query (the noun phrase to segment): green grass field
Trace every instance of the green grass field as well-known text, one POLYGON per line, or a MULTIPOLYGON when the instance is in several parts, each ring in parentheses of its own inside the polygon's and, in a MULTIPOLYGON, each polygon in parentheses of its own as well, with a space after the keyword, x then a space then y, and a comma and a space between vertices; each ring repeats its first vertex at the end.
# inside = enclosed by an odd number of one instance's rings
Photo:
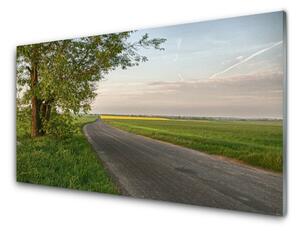
POLYGON ((282 125, 282 121, 244 121, 198 120, 154 120, 112 119, 104 119, 105 122, 123 130, 160 140, 165 141, 208 153, 213 154, 220 155, 236 159, 252 165, 279 172, 282 171, 283 136, 282 125))
POLYGON ((76 123, 78 128, 77 132, 73 137, 65 139, 61 139, 50 136, 46 136, 33 139, 28 135, 28 129, 25 124, 17 123, 17 181, 22 182, 47 185, 89 191, 101 192, 105 193, 118 194, 117 188, 112 181, 97 158, 95 153, 83 134, 82 129, 84 124, 96 120, 95 116, 86 116, 78 119, 76 123))

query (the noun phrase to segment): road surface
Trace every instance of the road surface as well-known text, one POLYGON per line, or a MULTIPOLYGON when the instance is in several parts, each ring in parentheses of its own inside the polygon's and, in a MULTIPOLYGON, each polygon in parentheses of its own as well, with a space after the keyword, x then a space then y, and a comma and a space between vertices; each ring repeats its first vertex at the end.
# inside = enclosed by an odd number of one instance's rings
POLYGON ((274 215, 282 215, 283 205, 283 195, 282 191, 283 183, 283 179, 281 174, 274 173, 255 168, 220 157, 214 155, 210 155, 186 148, 126 132, 110 126, 99 121, 85 125, 84 130, 85 134, 105 166, 116 181, 120 188, 123 194, 139 198, 146 198, 198 205, 228 209, 269 214, 274 215))

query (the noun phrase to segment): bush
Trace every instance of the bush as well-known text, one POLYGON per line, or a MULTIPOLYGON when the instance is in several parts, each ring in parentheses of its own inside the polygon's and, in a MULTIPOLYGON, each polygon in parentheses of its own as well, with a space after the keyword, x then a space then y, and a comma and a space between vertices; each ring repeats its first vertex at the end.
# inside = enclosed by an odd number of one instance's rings
POLYGON ((30 114, 31 112, 29 107, 19 108, 17 106, 16 117, 16 126, 17 138, 19 138, 25 136, 30 137, 30 131, 31 125, 30 120, 31 122, 30 114))
POLYGON ((78 128, 76 127, 74 118, 72 115, 68 114, 63 114, 53 113, 51 116, 50 120, 48 122, 44 122, 43 126, 46 133, 61 138, 65 138, 73 136, 77 131, 78 128))

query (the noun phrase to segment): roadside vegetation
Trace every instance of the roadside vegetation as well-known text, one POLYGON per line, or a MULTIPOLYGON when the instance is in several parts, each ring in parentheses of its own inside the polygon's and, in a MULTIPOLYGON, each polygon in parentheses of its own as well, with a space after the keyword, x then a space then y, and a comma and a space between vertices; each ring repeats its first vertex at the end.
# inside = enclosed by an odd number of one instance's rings
POLYGON ((133 133, 172 143, 211 154, 220 155, 236 159, 251 165, 279 172, 282 172, 282 154, 283 147, 282 120, 272 121, 258 121, 246 120, 242 121, 202 120, 178 120, 174 119, 164 120, 159 120, 123 119, 110 117, 111 118, 103 118, 104 122, 116 127, 133 133))
POLYGON ((28 119, 23 120, 19 119, 17 122, 17 181, 21 182, 61 187, 81 190, 115 194, 119 193, 116 186, 106 172, 101 162, 97 159, 96 154, 86 139, 82 131, 83 125, 96 119, 96 116, 82 116, 75 119, 74 125, 75 129, 72 136, 63 138, 52 135, 43 136, 35 138, 30 138, 30 124, 28 119))
POLYGON ((102 165, 97 159, 93 150, 82 132, 82 127, 85 123, 93 121, 97 117, 80 117, 82 113, 88 113, 91 109, 91 105, 97 94, 97 83, 110 72, 117 68, 126 69, 147 61, 147 57, 139 53, 143 49, 165 50, 161 45, 167 40, 163 38, 150 38, 147 33, 134 40, 128 39, 134 31, 118 33, 110 34, 19 46, 17 47, 16 68, 16 80, 17 96, 16 100, 17 128, 17 181, 63 187, 84 190, 111 193, 118 193, 117 189, 106 173, 102 165))
POLYGON ((73 39, 67 40, 54 41, 45 43, 26 45, 17 47, 17 113, 27 111, 32 115, 28 119, 31 123, 31 137, 37 137, 49 134, 54 134, 58 136, 69 136, 72 131, 72 126, 74 115, 80 115, 82 112, 87 113, 91 110, 91 104, 96 96, 97 83, 109 73, 117 68, 125 69, 134 66, 138 66, 141 62, 145 62, 149 59, 138 51, 142 49, 152 48, 156 50, 165 50, 160 45, 167 40, 162 38, 150 38, 147 33, 143 35, 135 41, 128 41, 133 31, 126 32, 73 39))

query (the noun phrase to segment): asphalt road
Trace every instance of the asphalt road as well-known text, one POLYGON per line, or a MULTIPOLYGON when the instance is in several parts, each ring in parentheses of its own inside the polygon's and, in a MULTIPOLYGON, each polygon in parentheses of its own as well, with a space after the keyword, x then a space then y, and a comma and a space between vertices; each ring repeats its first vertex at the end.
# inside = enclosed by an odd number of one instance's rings
POLYGON ((117 129, 105 124, 100 121, 85 125, 84 130, 85 134, 106 167, 119 186, 123 194, 139 198, 146 198, 213 207, 269 214, 274 215, 282 215, 283 207, 283 195, 282 191, 283 183, 283 179, 281 174, 274 173, 255 168, 220 157, 211 155, 133 134, 117 129))

